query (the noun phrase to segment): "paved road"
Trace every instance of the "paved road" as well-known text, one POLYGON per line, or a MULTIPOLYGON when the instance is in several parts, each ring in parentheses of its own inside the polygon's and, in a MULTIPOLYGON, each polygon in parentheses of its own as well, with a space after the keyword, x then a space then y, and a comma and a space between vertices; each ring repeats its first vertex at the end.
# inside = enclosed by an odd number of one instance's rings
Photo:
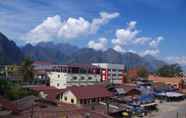
POLYGON ((146 117, 144 118, 186 118, 186 101, 181 101, 183 102, 166 103, 163 103, 158 105, 159 111, 160 112, 154 113, 153 113, 149 115, 146 117))

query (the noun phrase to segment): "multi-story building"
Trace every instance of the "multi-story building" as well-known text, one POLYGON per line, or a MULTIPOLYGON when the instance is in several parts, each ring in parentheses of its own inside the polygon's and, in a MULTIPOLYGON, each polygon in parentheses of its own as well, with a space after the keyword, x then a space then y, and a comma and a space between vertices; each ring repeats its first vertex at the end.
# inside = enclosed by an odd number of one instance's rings
POLYGON ((43 61, 35 61, 34 63, 33 61, 32 67, 33 65, 34 74, 34 78, 36 82, 40 84, 47 83, 48 83, 48 77, 47 72, 51 70, 52 70, 53 64, 49 62, 43 61))
POLYGON ((0 79, 6 79, 6 68, 5 67, 7 66, 3 65, 0 65, 0 79))
POLYGON ((18 81, 22 81, 23 77, 23 70, 21 65, 6 65, 5 67, 5 71, 6 79, 18 81))
POLYGON ((94 63, 91 65, 99 66, 97 67, 101 68, 101 80, 103 81, 107 80, 111 83, 115 84, 119 84, 123 83, 124 79, 125 72, 124 74, 125 69, 124 65, 118 64, 101 63, 94 63))
POLYGON ((53 65, 53 69, 49 72, 48 73, 49 81, 49 85, 57 88, 62 89, 71 86, 80 86, 85 85, 83 86, 89 85, 93 85, 100 82, 101 81, 100 70, 101 69, 96 66, 92 65, 77 65, 73 64, 75 65, 53 65))
POLYGON ((98 85, 92 85, 88 86, 72 87, 70 87, 62 92, 62 93, 59 94, 59 101, 62 102, 69 104, 78 104, 82 105, 89 104, 93 104, 101 102, 104 102, 109 99, 108 98, 112 96, 112 95, 113 94, 108 91, 107 90, 104 86, 98 85))

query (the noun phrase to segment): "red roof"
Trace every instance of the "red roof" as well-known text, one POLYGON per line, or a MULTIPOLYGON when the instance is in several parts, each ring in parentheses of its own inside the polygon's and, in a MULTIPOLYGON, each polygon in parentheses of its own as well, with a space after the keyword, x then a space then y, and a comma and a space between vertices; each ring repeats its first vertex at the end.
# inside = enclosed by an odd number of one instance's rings
POLYGON ((38 92, 48 90, 59 90, 57 88, 44 85, 37 85, 29 87, 33 90, 38 92))
POLYGON ((100 68, 98 66, 89 64, 60 64, 58 65, 54 65, 54 67, 73 67, 86 68, 100 68))
POLYGON ((113 95, 108 91, 107 90, 104 86, 100 85, 91 85, 89 86, 80 86, 78 87, 76 86, 68 88, 67 89, 71 91, 77 98, 82 99, 94 98, 103 97, 110 97, 113 95))
POLYGON ((3 98, 1 95, 0 97, 0 105, 4 108, 8 110, 10 110, 14 112, 14 113, 18 113, 18 111, 16 105, 16 104, 11 101, 8 101, 10 100, 3 98))
POLYGON ((46 99, 53 102, 56 102, 57 99, 56 98, 59 93, 63 92, 63 89, 58 89, 54 87, 44 86, 46 85, 41 85, 39 86, 35 86, 31 88, 33 91, 40 92, 42 91, 43 92, 46 94, 47 94, 47 98, 46 99))
POLYGON ((117 85, 116 88, 122 88, 127 92, 128 92, 135 89, 136 91, 137 89, 137 88, 136 84, 119 84, 121 85, 117 85))

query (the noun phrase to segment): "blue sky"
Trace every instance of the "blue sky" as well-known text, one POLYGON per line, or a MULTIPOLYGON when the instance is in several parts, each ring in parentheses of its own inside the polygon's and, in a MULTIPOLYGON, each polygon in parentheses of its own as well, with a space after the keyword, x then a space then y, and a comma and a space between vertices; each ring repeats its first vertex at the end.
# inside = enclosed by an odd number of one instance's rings
POLYGON ((7 35, 10 39, 15 41, 19 45, 23 45, 26 43, 30 43, 35 44, 41 41, 66 42, 82 47, 89 47, 98 50, 105 50, 108 48, 113 48, 118 51, 123 52, 129 51, 137 53, 141 55, 150 54, 162 59, 186 65, 186 0, 0 0, 0 31, 7 35))

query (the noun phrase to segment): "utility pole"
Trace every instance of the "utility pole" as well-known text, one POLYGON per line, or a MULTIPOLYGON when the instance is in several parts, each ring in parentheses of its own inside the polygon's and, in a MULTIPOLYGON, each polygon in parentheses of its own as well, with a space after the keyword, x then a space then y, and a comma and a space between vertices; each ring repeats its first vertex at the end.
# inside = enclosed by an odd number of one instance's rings
POLYGON ((35 118, 33 117, 34 115, 34 106, 32 102, 31 114, 31 118, 35 118))

